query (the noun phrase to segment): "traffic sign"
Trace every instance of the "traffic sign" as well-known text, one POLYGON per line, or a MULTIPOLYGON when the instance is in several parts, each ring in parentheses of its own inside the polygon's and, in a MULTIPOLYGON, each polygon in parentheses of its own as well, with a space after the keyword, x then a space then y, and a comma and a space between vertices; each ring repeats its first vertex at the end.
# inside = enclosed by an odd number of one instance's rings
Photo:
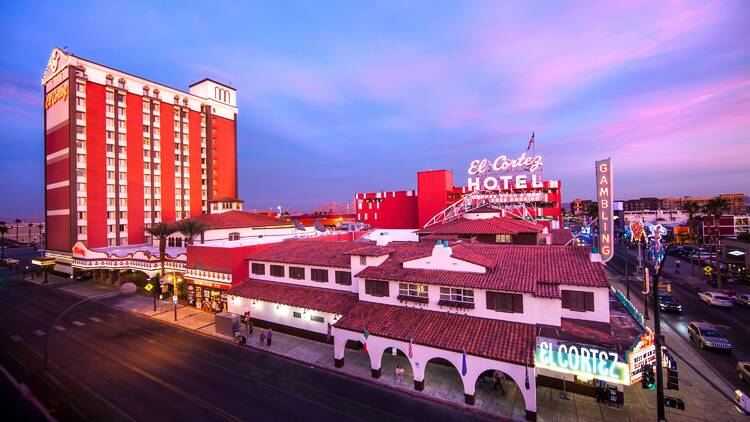
POLYGON ((149 292, 154 288, 154 285, 150 283, 147 283, 144 287, 145 290, 149 292))
POLYGON ((178 297, 175 295, 173 295, 172 300, 173 304, 177 304, 178 302, 178 297))
POLYGON ((707 265, 704 267, 704 271, 705 275, 710 275, 713 271, 713 267, 707 265))

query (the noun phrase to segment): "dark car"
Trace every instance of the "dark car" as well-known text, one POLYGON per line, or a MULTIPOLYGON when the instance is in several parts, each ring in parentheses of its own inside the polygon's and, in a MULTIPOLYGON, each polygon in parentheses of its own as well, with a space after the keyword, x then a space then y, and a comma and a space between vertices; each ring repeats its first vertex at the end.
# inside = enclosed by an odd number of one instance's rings
POLYGON ((682 307, 671 295, 667 294, 659 294, 659 304, 660 310, 666 312, 670 312, 681 313, 682 307))

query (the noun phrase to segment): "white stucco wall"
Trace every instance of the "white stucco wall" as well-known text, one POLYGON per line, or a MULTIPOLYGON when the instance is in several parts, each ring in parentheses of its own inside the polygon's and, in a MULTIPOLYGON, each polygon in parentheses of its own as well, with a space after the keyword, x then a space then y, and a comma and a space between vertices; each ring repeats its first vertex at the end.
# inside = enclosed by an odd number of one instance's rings
POLYGON ((297 285, 304 286, 351 292, 356 292, 358 287, 357 282, 352 275, 352 285, 344 285, 335 283, 335 271, 343 271, 350 272, 349 268, 328 267, 278 263, 263 261, 249 261, 248 265, 249 277, 253 279, 275 282, 280 282, 297 285), (311 276, 311 268, 320 269, 324 269, 328 271, 328 282, 320 282, 312 281, 311 276), (289 267, 301 267, 305 269, 305 280, 294 279, 289 277, 289 267), (275 277, 270 275, 270 265, 280 265, 285 267, 284 277, 275 277), (257 275, 252 273, 252 263, 260 263, 265 265, 265 275, 257 275))
POLYGON ((573 311, 560 307, 560 314, 562 318, 567 318, 591 321, 603 322, 610 323, 609 298, 609 288, 600 288, 568 285, 560 284, 560 290, 569 290, 589 292, 594 292, 594 311, 585 312, 573 311))
POLYGON ((333 314, 284 305, 278 305, 270 302, 258 301, 253 306, 252 299, 229 295, 228 300, 228 311, 233 313, 240 314, 250 311, 251 318, 323 334, 327 334, 328 323, 332 324, 337 320, 339 316, 333 314), (314 315, 321 316, 325 319, 323 323, 312 321, 309 317, 314 315), (302 313, 302 319, 292 317, 294 311, 302 313))

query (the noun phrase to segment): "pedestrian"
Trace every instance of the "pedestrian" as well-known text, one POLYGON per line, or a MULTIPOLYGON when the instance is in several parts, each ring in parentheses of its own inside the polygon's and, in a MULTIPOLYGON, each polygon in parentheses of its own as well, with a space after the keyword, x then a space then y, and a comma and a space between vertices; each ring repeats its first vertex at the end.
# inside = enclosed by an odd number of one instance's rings
POLYGON ((495 378, 495 383, 493 387, 493 389, 497 389, 499 388, 501 394, 505 396, 505 391, 502 382, 503 374, 499 371, 495 370, 493 374, 494 380, 495 378))
POLYGON ((398 363, 395 369, 395 373, 399 384, 403 383, 403 378, 405 371, 403 367, 398 363))
POLYGON ((253 324, 251 320, 249 319, 247 319, 246 328, 247 326, 248 337, 250 337, 253 333, 253 324))
POLYGON ((259 335, 259 345, 262 345, 266 338, 266 333, 265 329, 261 329, 259 335))
POLYGON ((680 259, 675 259, 675 273, 679 273, 680 271, 680 259))
POLYGON ((266 335, 267 345, 270 346, 271 346, 272 338, 272 330, 273 329, 269 328, 267 333, 266 335))

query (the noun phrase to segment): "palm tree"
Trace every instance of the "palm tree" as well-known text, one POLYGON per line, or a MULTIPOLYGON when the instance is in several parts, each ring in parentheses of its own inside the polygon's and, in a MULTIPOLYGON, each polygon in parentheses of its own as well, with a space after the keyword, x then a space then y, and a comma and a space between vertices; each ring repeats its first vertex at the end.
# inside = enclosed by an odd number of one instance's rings
POLYGON ((165 251, 167 243, 167 237, 176 232, 177 230, 175 226, 168 223, 161 222, 152 225, 146 228, 146 232, 154 238, 159 239, 159 256, 161 264, 161 276, 163 277, 165 272, 164 267, 165 255, 165 251))
POLYGON ((43 227, 44 229, 44 225, 45 224, 41 223, 37 225, 37 227, 39 230, 39 247, 42 248, 43 248, 43 244, 42 243, 44 239, 44 237, 42 233, 43 227))
POLYGON ((1 249, 0 256, 4 261, 4 250, 5 246, 4 239, 5 235, 8 231, 9 230, 7 226, 5 226, 5 222, 0 222, 0 234, 0 247, 1 249))
POLYGON ((30 245, 32 243, 31 241, 32 237, 32 233, 33 223, 28 223, 28 242, 26 242, 30 245))
POLYGON ((695 243, 695 232, 696 222, 695 216, 700 210, 700 205, 693 201, 688 201, 683 204, 683 210, 689 215, 688 221, 689 235, 689 239, 691 243, 695 243))
POLYGON ((711 215, 713 219, 714 231, 713 229, 714 245, 714 255, 715 269, 717 277, 717 288, 722 289, 721 275, 719 263, 718 250, 720 232, 719 229, 719 222, 720 218, 729 207, 729 201, 723 198, 713 198, 708 201, 704 207, 704 211, 707 215, 711 215))
POLYGON ((19 228, 22 221, 20 220, 22 219, 15 219, 15 221, 14 221, 16 225, 15 227, 16 229, 16 241, 20 246, 19 232, 19 228))
POLYGON ((186 219, 180 221, 175 224, 176 231, 180 232, 185 238, 186 244, 193 244, 194 240, 203 233, 210 228, 207 224, 199 220, 193 219, 186 219))

